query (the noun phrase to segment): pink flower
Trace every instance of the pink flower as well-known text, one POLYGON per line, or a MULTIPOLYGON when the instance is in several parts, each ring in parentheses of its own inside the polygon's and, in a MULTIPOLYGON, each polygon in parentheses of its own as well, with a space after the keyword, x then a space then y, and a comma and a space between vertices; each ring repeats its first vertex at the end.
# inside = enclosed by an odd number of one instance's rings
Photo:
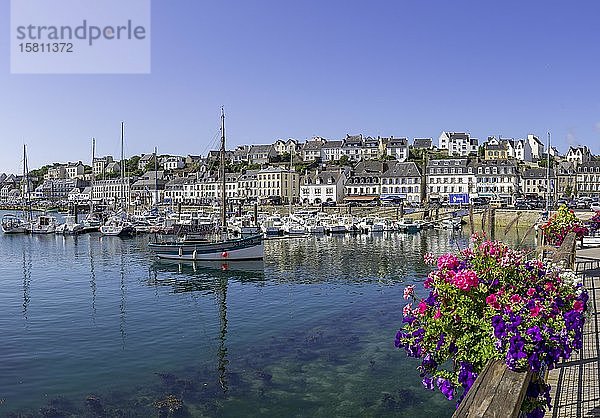
POLYGON ((419 314, 423 315, 426 311, 427 309, 427 305, 423 300, 419 302, 418 308, 419 314))
POLYGON ((556 289, 555 288, 554 284, 550 282, 546 282, 544 287, 547 292, 555 292, 556 289))
POLYGON ((533 296, 536 292, 537 291, 533 288, 529 288, 527 291, 527 296, 533 296))
POLYGON ((436 264, 436 260, 434 255, 431 253, 426 253, 424 256, 424 262, 427 264, 431 265, 435 265, 436 264))
POLYGON ((584 304, 582 301, 576 300, 573 305, 573 309, 578 312, 583 312, 584 308, 584 304))
POLYGON ((409 303, 408 304, 404 306, 403 311, 403 315, 404 317, 409 316, 412 312, 412 305, 413 304, 409 303))
POLYGON ((440 270, 445 268, 449 270, 451 270, 458 266, 458 260, 455 255, 451 254, 444 254, 439 257, 437 261, 437 266, 440 270))
POLYGON ((404 289, 403 296, 404 299, 407 300, 412 296, 414 296, 414 285, 409 285, 404 289))
POLYGON ((434 319, 439 319, 441 316, 441 311, 439 307, 434 314, 434 319))
POLYGON ((486 303, 495 309, 498 310, 500 309, 500 304, 498 303, 496 294, 491 294, 486 297, 486 303))
POLYGON ((536 317, 539 316, 541 309, 540 307, 536 305, 536 306, 530 309, 530 313, 532 317, 536 317))
POLYGON ((522 300, 521 296, 517 294, 516 294, 512 296, 511 297, 510 299, 512 303, 520 303, 522 300))
POLYGON ((471 270, 461 270, 454 275, 452 279, 452 283, 458 288, 465 291, 469 291, 472 287, 477 287, 479 283, 475 271, 471 270))

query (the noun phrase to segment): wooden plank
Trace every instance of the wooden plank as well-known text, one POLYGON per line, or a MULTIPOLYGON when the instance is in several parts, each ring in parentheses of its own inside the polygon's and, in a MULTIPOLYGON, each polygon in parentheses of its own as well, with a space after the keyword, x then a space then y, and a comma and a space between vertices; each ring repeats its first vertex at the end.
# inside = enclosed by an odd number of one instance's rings
POLYGON ((473 418, 477 417, 494 418, 517 418, 520 412, 520 408, 532 375, 531 371, 523 372, 510 371, 501 360, 493 360, 488 363, 476 380, 469 392, 453 415, 453 418, 473 418))

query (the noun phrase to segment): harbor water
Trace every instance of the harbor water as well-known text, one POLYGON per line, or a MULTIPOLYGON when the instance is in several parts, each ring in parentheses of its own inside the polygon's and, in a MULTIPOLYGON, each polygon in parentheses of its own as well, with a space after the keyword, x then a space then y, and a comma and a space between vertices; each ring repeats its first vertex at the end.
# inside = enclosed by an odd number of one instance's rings
MULTIPOLYGON (((437 393, 422 389, 415 361, 393 347, 395 333, 401 323, 404 285, 422 282, 431 268, 421 261, 425 252, 440 253, 468 246, 468 233, 432 229, 414 234, 392 233, 309 237, 266 241, 264 262, 210 265, 158 261, 147 249, 148 235, 127 239, 89 234, 77 236, 0 236, 0 416, 205 416, 214 417, 265 416, 307 417, 358 416, 431 417, 451 416, 455 406, 437 393)), ((524 237, 511 237, 514 243, 524 237)))

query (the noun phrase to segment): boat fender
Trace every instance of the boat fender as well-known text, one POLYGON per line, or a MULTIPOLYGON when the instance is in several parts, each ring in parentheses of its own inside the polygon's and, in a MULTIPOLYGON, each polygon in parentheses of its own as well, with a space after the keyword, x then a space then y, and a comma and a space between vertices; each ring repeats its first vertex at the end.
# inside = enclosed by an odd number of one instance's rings
POLYGON ((227 258, 228 256, 228 255, 227 251, 223 251, 221 255, 223 258, 227 258))
POLYGON ((194 249, 192 257, 193 260, 195 260, 197 256, 197 251, 198 250, 194 249))
POLYGON ((183 252, 182 248, 179 248, 179 254, 178 254, 180 258, 183 254, 183 252))

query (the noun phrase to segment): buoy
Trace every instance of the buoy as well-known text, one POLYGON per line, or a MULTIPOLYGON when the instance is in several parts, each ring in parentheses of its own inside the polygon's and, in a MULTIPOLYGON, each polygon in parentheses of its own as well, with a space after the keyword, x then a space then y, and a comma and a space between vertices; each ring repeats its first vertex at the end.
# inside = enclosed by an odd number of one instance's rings
POLYGON ((227 258, 228 256, 228 255, 227 251, 223 251, 221 255, 223 258, 227 258))

